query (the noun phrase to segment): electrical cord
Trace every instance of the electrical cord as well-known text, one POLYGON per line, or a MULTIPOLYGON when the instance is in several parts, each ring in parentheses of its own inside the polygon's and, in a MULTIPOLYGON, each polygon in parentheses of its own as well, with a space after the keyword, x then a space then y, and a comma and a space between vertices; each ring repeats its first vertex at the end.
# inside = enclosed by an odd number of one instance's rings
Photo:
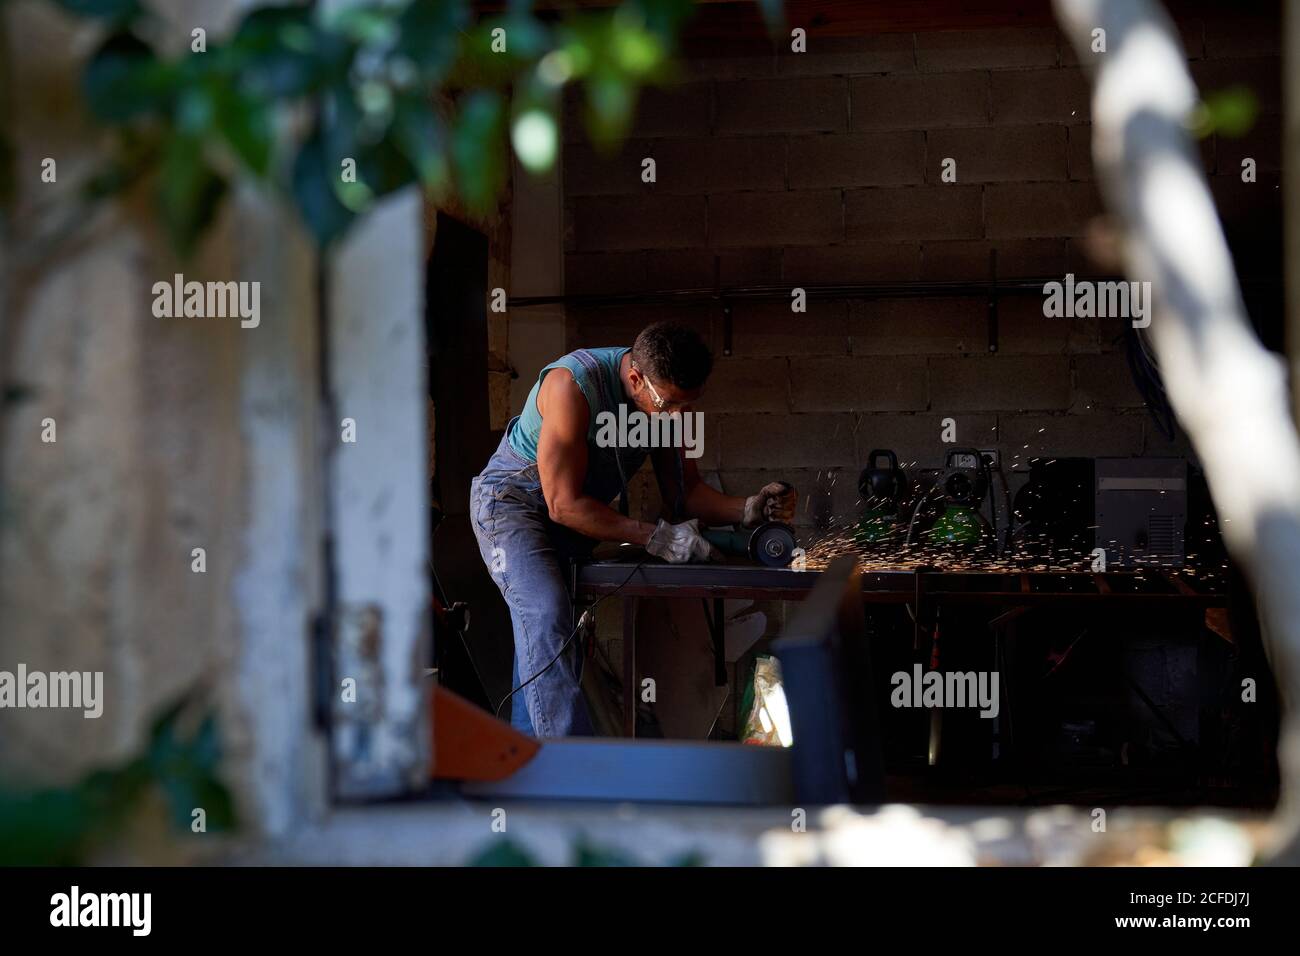
POLYGON ((904 547, 909 547, 912 542, 912 537, 915 524, 920 513, 929 496, 932 489, 929 489, 917 495, 917 500, 912 512, 904 542, 904 547))
POLYGON ((543 675, 559 660, 585 625, 590 615, 604 600, 617 594, 644 565, 646 559, 642 559, 634 567, 625 579, 614 590, 599 598, 583 612, 570 635, 551 659, 542 669, 505 695, 495 708, 494 715, 499 718, 503 707, 513 696, 543 675))
MULTIPOLYGON (((476 679, 486 698, 490 701, 490 694, 470 648, 463 629, 455 628, 476 679)), ((432 556, 427 561, 436 597, 445 610, 450 608, 433 563, 432 556)), ((430 538, 430 547, 432 551, 441 523, 437 523, 433 528, 430 538)))
POLYGON ((1168 400, 1157 361, 1142 331, 1131 327, 1125 329, 1126 355, 1131 375, 1138 390, 1141 394, 1156 427, 1168 440, 1172 440, 1175 432, 1173 412, 1168 400))
POLYGON ((730 687, 728 687, 721 703, 705 735, 706 740, 711 739, 712 734, 724 707, 730 697, 730 687))

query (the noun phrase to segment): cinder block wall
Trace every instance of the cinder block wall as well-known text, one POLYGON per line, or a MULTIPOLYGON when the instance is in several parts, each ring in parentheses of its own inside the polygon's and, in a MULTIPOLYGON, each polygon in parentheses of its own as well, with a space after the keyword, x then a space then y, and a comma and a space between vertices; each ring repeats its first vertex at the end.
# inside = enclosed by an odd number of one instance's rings
MULTIPOLYGON (((811 286, 852 282, 985 279, 995 249, 1000 278, 1104 274, 1086 253, 1085 234, 1102 207, 1091 168, 1088 87, 1076 57, 1054 28, 1016 28, 810 40, 804 55, 751 43, 717 44, 690 57, 681 84, 643 97, 635 130, 620 152, 606 157, 586 144, 579 102, 568 103, 564 165, 566 291, 572 295, 712 288, 757 285, 811 286), (946 157, 956 160, 956 183, 940 179, 946 157), (643 159, 655 159, 656 182, 642 182, 643 159)), ((829 484, 838 514, 854 509, 857 473, 874 447, 893 447, 906 463, 936 467, 942 459, 941 419, 956 419, 958 444, 1000 448, 1008 475, 1035 455, 1165 455, 1190 453, 1181 434, 1168 441, 1153 424, 1128 373, 1120 320, 1045 319, 1040 296, 1001 298, 997 352, 990 354, 985 298, 809 299, 806 314, 792 314, 788 301, 734 303, 731 356, 723 356, 723 312, 715 305, 570 307, 568 346, 628 344, 646 322, 671 316, 697 325, 719 357, 705 400, 705 467, 727 491, 746 492, 773 476, 789 477, 806 490, 829 484)), ((1244 83, 1255 91, 1263 113, 1247 138, 1203 140, 1202 156, 1243 273, 1279 279, 1280 265, 1280 67, 1277 26, 1241 19, 1179 23, 1194 77, 1204 92, 1244 83), (1257 159, 1258 182, 1241 182, 1241 158, 1257 159)))

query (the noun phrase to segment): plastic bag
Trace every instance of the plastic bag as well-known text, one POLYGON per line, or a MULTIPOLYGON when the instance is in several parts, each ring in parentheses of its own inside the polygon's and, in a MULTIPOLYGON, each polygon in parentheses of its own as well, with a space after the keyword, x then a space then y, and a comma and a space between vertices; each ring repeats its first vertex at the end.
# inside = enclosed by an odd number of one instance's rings
POLYGON ((751 691, 752 703, 748 711, 741 738, 744 743, 766 746, 792 747, 793 739, 788 708, 783 688, 779 661, 769 655, 761 655, 756 658, 751 691))

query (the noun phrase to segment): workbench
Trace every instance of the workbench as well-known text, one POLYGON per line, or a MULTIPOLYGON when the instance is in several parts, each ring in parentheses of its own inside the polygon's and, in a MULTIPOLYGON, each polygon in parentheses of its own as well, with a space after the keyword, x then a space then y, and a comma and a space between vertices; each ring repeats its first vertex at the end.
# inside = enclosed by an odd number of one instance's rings
MULTIPOLYGON (((1134 571, 1086 572, 1005 571, 873 570, 861 574, 863 600, 870 604, 911 605, 915 622, 921 620, 923 607, 939 605, 980 605, 1024 608, 1042 604, 1154 606, 1185 609, 1226 606, 1225 594, 1197 589, 1176 572, 1150 569, 1134 571)), ((712 602, 711 634, 715 656, 715 680, 720 687, 727 681, 724 656, 724 600, 729 599, 798 601, 808 596, 822 572, 772 568, 751 564, 666 564, 652 558, 642 562, 622 560, 593 561, 574 565, 572 587, 575 602, 617 594, 623 601, 623 735, 635 737, 636 695, 636 613, 640 598, 702 599, 712 602)))

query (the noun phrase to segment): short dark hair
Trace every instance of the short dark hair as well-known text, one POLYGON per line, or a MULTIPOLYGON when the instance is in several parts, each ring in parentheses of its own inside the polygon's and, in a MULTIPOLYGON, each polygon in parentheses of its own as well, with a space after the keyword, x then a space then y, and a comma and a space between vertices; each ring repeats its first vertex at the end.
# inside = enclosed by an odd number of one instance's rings
POLYGON ((702 387, 710 374, 713 362, 712 353, 695 330, 678 322, 662 321, 652 324, 642 330, 635 340, 631 351, 632 359, 638 368, 655 380, 668 382, 681 390, 694 391, 702 387))

